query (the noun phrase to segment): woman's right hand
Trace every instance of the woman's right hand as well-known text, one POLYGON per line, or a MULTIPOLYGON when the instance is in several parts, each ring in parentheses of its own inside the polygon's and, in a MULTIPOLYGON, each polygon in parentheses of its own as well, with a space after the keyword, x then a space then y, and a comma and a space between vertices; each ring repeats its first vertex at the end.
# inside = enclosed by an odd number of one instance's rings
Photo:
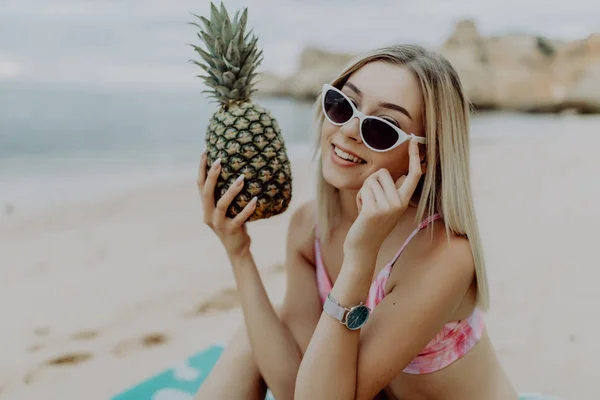
POLYGON ((216 160, 207 173, 207 158, 206 153, 203 153, 200 164, 199 172, 197 183, 203 203, 204 221, 217 235, 222 242, 230 258, 242 256, 249 251, 251 240, 247 232, 245 223, 255 210, 257 201, 256 197, 252 199, 240 213, 233 218, 226 217, 226 212, 236 195, 242 190, 244 181, 244 176, 242 175, 237 179, 215 205, 214 197, 214 193, 218 178, 221 171, 220 159, 216 160))

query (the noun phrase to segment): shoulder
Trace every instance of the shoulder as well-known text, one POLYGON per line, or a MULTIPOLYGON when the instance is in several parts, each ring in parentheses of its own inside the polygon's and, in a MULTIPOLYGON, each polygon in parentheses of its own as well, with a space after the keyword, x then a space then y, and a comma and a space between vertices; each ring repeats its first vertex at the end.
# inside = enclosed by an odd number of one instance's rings
POLYGON ((418 297, 417 293, 423 290, 431 294, 429 300, 433 302, 451 300, 455 307, 449 321, 460 319, 470 314, 475 304, 475 297, 474 284, 476 276, 475 265, 470 243, 466 237, 453 234, 447 231, 443 221, 438 220, 418 233, 402 255, 401 268, 394 268, 390 277, 390 294, 395 291, 410 293, 414 296, 418 297))
POLYGON ((406 249, 406 262, 402 269, 406 268, 417 274, 434 274, 441 277, 450 274, 454 275, 457 280, 464 282, 471 282, 475 277, 475 265, 471 246, 468 238, 463 236, 454 234, 447 230, 443 220, 437 220, 418 233, 411 244, 406 249))
POLYGON ((311 200, 303 203, 294 210, 290 218, 290 229, 313 229, 316 222, 316 200, 311 200))
POLYGON ((314 256, 313 251, 314 248, 316 219, 316 201, 312 200, 304 203, 297 207, 293 212, 290 218, 288 230, 288 236, 290 244, 297 248, 297 249, 307 260, 313 260, 314 256))

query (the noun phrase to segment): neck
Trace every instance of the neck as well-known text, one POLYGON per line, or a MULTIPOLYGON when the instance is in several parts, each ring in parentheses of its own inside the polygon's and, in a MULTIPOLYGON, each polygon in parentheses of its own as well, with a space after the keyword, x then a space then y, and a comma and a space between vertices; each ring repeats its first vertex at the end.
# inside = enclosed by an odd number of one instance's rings
POLYGON ((358 191, 350 190, 339 190, 340 210, 340 223, 345 224, 351 225, 356 219, 358 215, 358 209, 356 199, 358 191))

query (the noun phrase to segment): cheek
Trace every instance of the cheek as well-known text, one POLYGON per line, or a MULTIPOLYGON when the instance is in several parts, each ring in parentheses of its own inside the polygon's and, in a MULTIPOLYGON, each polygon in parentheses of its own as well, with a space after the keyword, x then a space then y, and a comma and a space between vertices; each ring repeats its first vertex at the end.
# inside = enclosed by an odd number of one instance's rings
POLYGON ((407 155, 403 152, 399 152, 395 151, 396 149, 387 155, 387 153, 381 154, 375 159, 373 161, 376 170, 383 168, 387 169, 394 180, 396 180, 403 175, 406 175, 408 172, 409 163, 409 159, 407 155))
POLYGON ((332 135, 334 134, 337 127, 329 123, 325 120, 321 126, 321 142, 322 144, 327 143, 329 142, 332 135))

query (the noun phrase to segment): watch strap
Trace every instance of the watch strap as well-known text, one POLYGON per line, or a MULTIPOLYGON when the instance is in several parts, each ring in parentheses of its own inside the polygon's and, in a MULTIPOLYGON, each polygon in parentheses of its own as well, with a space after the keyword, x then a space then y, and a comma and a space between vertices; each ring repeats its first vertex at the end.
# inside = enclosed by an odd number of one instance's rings
POLYGON ((347 309, 339 304, 332 298, 330 293, 325 300, 323 306, 323 310, 329 315, 341 322, 343 321, 345 313, 346 313, 347 309))

